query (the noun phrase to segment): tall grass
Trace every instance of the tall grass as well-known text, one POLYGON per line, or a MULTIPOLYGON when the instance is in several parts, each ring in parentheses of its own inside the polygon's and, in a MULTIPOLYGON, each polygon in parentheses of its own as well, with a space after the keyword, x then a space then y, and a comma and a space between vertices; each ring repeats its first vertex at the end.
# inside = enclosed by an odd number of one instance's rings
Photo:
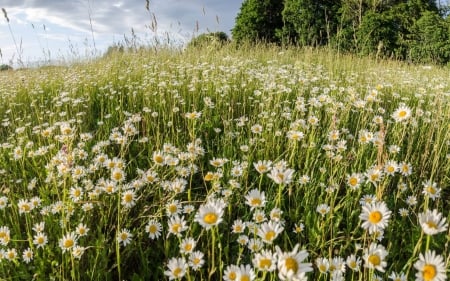
POLYGON ((425 274, 426 265, 434 265, 436 277, 448 276, 449 263, 449 202, 450 88, 448 70, 354 57, 316 49, 285 49, 263 46, 227 46, 220 48, 206 46, 182 51, 165 49, 118 53, 90 63, 1 73, 0 80, 2 126, 0 157, 1 172, 0 219, 0 277, 6 280, 161 280, 179 277, 184 280, 276 280, 297 277, 291 280, 385 280, 404 274, 410 281, 418 274, 425 274), (428 250, 436 251, 437 259, 420 264, 428 250), (370 216, 381 215, 385 226, 363 217, 365 212, 370 216), (419 218, 432 209, 437 211, 425 221, 419 218), (261 161, 266 161, 267 172, 260 171, 261 161), (374 225, 372 230, 362 227, 368 223, 374 225), (426 226, 438 232, 432 236, 426 226))

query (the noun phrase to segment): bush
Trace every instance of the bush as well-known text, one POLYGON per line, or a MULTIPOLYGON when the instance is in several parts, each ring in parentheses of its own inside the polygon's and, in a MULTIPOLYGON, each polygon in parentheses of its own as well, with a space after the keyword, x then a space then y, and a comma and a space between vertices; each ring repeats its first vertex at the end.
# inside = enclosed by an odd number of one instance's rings
POLYGON ((3 65, 0 65, 0 71, 13 70, 13 68, 9 65, 5 64, 1 64, 3 65))
POLYGON ((198 47, 208 45, 213 45, 218 47, 222 46, 230 41, 228 35, 224 32, 212 32, 208 33, 204 33, 192 39, 188 44, 187 48, 194 47, 198 47))

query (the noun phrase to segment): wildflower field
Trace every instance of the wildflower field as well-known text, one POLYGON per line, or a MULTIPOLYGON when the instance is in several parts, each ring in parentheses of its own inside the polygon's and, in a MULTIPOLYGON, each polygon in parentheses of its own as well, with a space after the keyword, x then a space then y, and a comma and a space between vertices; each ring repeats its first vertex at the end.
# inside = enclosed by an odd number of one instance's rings
POLYGON ((245 46, 239 50, 232 47, 177 50, 163 49, 114 54, 98 60, 75 65, 1 72, 0 77, 0 280, 365 280, 446 280, 450 273, 450 210, 450 72, 448 68, 418 66, 346 56, 325 50, 303 50, 245 46))

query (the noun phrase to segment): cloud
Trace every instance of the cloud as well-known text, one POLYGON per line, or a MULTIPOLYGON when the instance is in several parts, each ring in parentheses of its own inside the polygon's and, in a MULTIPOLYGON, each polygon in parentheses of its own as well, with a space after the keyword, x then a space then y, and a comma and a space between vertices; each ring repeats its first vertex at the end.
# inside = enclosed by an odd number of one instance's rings
MULTIPOLYGON (((224 31, 229 33, 234 24, 235 18, 243 0, 150 0, 149 10, 146 9, 146 0, 6 0, 2 0, 0 6, 5 8, 11 21, 11 27, 16 38, 20 38, 28 45, 36 41, 38 36, 42 42, 48 42, 49 48, 59 48, 59 42, 66 42, 70 41, 77 45, 84 45, 86 40, 91 41, 93 36, 98 47, 111 45, 114 41, 121 40, 125 37, 129 38, 132 30, 144 43, 168 35, 172 41, 188 41, 195 35, 208 31, 224 31), (151 30, 152 22, 157 24, 157 30, 151 30), (45 32, 43 26, 47 27, 45 32)), ((2 15, 0 15, 0 35, 10 34, 2 15)), ((0 48, 11 50, 12 40, 10 42, 2 42, 0 48)))

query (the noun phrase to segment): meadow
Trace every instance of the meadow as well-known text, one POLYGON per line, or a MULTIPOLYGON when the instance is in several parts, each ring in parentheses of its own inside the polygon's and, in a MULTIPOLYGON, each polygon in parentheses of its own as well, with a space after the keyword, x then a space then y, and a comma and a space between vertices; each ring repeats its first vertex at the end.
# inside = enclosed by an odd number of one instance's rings
POLYGON ((0 72, 0 280, 398 280, 446 280, 450 273, 450 229, 450 69, 444 67, 416 65, 343 55, 329 50, 282 48, 262 46, 221 47, 207 46, 188 50, 156 49, 112 54, 101 59, 64 66, 0 72))

